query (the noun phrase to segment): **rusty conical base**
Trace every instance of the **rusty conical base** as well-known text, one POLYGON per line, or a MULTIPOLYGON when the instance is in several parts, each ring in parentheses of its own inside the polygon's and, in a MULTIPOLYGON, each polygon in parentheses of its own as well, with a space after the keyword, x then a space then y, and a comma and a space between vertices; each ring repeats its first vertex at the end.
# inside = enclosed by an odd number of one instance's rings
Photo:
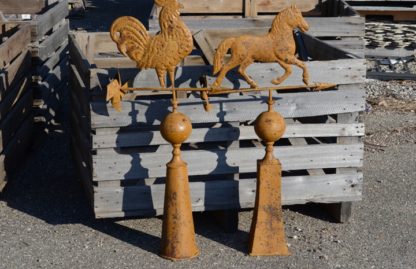
POLYGON ((160 256, 171 260, 190 259, 200 254, 196 244, 191 204, 187 164, 181 158, 180 146, 189 136, 192 130, 191 122, 187 116, 175 110, 166 116, 161 125, 161 133, 164 138, 173 145, 173 156, 171 161, 167 165, 167 174, 165 192, 164 209, 162 233, 162 243, 160 256))
POLYGON ((280 162, 273 156, 273 145, 283 134, 285 130, 285 122, 282 116, 278 113, 274 111, 272 107, 273 103, 270 91, 269 111, 261 113, 256 120, 255 127, 256 134, 267 144, 265 157, 257 162, 257 185, 255 205, 253 218, 250 233, 249 255, 254 256, 267 256, 276 255, 285 256, 290 255, 285 238, 284 226, 282 217, 281 194, 281 167, 280 162))
POLYGON ((192 258, 198 255, 199 251, 196 245, 190 197, 187 166, 185 162, 181 161, 180 163, 173 162, 167 163, 167 176, 165 193, 164 212, 162 235, 162 241, 161 256, 168 259, 175 260, 192 258))
POLYGON ((290 255, 286 242, 283 222, 282 218, 281 197, 281 171, 280 164, 276 159, 274 162, 259 160, 257 164, 258 175, 257 178, 257 186, 255 208, 251 227, 250 236, 249 255, 254 256, 267 256, 276 255, 285 256, 290 255))

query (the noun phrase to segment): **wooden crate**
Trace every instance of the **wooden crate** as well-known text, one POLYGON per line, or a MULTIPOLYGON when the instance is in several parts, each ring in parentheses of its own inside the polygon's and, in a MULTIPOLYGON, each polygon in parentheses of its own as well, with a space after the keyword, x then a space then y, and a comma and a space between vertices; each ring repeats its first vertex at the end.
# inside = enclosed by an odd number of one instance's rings
MULTIPOLYGON (((341 0, 314 1, 298 0, 299 7, 314 6, 313 12, 307 12, 303 14, 310 25, 309 35, 310 34, 323 40, 332 46, 342 49, 360 57, 364 57, 364 25, 365 19, 361 17, 347 4, 341 0)), ((266 6, 265 10, 269 10, 269 13, 260 13, 256 16, 249 16, 237 18, 233 16, 206 16, 202 14, 190 16, 186 16, 186 8, 187 4, 194 5, 199 2, 202 5, 208 5, 213 8, 215 7, 214 3, 203 1, 188 1, 184 2, 185 10, 185 15, 182 11, 184 21, 193 33, 203 32, 208 30, 219 32, 241 32, 253 34, 261 34, 267 32, 270 27, 275 14, 292 3, 292 1, 264 1, 258 0, 259 3, 267 3, 275 8, 266 6)), ((149 19, 149 30, 154 31, 159 31, 159 23, 157 18, 149 19)), ((205 39, 204 33, 201 33, 199 40, 205 39)), ((219 3, 227 3, 227 1, 217 1, 219 6, 223 6, 219 3)), ((240 1, 230 1, 234 3, 240 3, 240 1)))
POLYGON ((5 13, 3 14, 14 13, 20 13, 27 14, 40 12, 44 7, 45 9, 45 0, 4 0, 0 1, 0 12, 5 13))
POLYGON ((355 0, 353 1, 348 1, 349 5, 362 16, 370 18, 379 18, 384 19, 389 18, 395 21, 416 21, 416 8, 415 1, 397 0, 355 0))
POLYGON ((5 17, 17 23, 29 23, 31 30, 31 42, 29 46, 33 59, 34 65, 32 82, 34 86, 34 103, 35 121, 41 129, 53 126, 61 103, 63 92, 67 84, 68 64, 68 48, 67 50, 69 27, 69 23, 66 17, 68 14, 68 0, 50 0, 45 8, 39 13, 31 14, 31 20, 22 20, 22 14, 9 14, 5 17))
MULTIPOLYGON (((268 16, 272 15, 291 5, 295 4, 305 15, 312 16, 321 16, 327 14, 331 15, 334 11, 339 12, 341 11, 345 13, 354 14, 354 11, 337 4, 343 1, 335 1, 329 0, 325 1, 319 0, 300 0, 286 1, 278 0, 274 1, 264 0, 213 0, 209 1, 197 0, 178 0, 184 6, 181 10, 181 16, 204 18, 211 17, 219 17, 228 18, 268 16)), ((161 8, 156 5, 155 4, 150 15, 154 19, 158 18, 161 8)))
POLYGON ((7 181, 8 175, 17 169, 24 158, 25 152, 31 141, 33 121, 32 106, 33 99, 31 85, 31 58, 27 47, 30 41, 30 29, 29 25, 18 25, 11 23, 0 23, 0 40, 4 40, 0 45, 0 139, 0 192, 7 181))
MULTIPOLYGON (((163 210, 165 163, 169 160, 171 148, 162 138, 158 130, 159 124, 169 110, 170 96, 163 95, 143 96, 128 95, 121 112, 117 112, 104 101, 105 88, 112 76, 118 71, 125 80, 138 74, 132 84, 136 86, 159 85, 153 70, 138 72, 133 62, 118 54, 116 46, 110 42, 109 34, 79 34, 70 36, 71 134, 71 150, 75 166, 88 194, 96 218, 153 215, 160 215, 163 210)), ((364 127, 358 116, 364 110, 365 94, 361 84, 365 77, 364 59, 352 58, 346 53, 309 36, 303 36, 311 54, 316 60, 308 63, 313 81, 332 82, 339 85, 330 91, 320 92, 310 92, 276 93, 278 111, 287 119, 288 125, 284 138, 275 146, 275 153, 283 164, 283 204, 302 204, 310 202, 336 204, 339 210, 345 213, 351 201, 360 201, 362 193, 362 179, 363 145, 360 139, 364 134, 364 127)), ((180 101, 180 110, 190 116, 193 123, 193 134, 183 146, 183 157, 188 162, 193 211, 199 211, 250 208, 254 206, 256 161, 264 155, 264 147, 258 141, 252 125, 257 115, 266 109, 265 95, 249 95, 212 98, 213 109, 210 113, 203 111, 201 99, 192 95, 180 101)), ((182 87, 199 87, 200 77, 205 74, 208 81, 212 82, 211 66, 183 66, 178 68, 176 85, 182 87)), ((262 85, 267 85, 278 68, 276 64, 253 64, 247 71, 262 85)), ((296 67, 292 75, 285 84, 301 84, 301 73, 296 67)), ((230 77, 234 84, 245 85, 234 73, 230 77)))

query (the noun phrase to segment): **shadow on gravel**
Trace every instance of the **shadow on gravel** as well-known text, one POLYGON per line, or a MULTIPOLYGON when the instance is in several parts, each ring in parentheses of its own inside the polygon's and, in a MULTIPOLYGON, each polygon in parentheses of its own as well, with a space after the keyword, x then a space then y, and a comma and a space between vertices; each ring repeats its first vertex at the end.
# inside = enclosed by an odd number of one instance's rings
POLYGON ((241 230, 238 230, 232 233, 226 233, 220 226, 215 220, 214 222, 212 215, 208 213, 200 213, 194 214, 195 230, 196 233, 209 239, 215 241, 228 247, 234 249, 243 253, 247 253, 248 247, 249 233, 241 230))
POLYGON ((310 203, 311 204, 299 205, 284 206, 284 208, 301 214, 310 217, 321 220, 326 222, 335 223, 339 223, 333 217, 329 215, 322 205, 310 203))
POLYGON ((15 174, 6 187, 0 198, 7 202, 7 206, 42 220, 51 225, 77 224, 81 224, 152 253, 157 254, 159 250, 160 238, 140 231, 129 228, 117 223, 115 219, 110 219, 96 220, 92 214, 89 202, 87 199, 81 184, 74 172, 74 168, 71 161, 69 149, 69 139, 66 132, 60 133, 53 133, 47 137, 37 149, 29 154, 26 162, 21 166, 26 168, 15 174))

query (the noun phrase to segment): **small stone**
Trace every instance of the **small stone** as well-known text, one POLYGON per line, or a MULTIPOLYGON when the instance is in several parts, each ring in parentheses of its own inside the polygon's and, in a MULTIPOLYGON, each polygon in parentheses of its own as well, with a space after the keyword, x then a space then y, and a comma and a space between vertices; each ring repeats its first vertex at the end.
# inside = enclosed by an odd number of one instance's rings
POLYGON ((320 254, 319 259, 324 260, 328 260, 328 256, 326 255, 321 255, 320 254))

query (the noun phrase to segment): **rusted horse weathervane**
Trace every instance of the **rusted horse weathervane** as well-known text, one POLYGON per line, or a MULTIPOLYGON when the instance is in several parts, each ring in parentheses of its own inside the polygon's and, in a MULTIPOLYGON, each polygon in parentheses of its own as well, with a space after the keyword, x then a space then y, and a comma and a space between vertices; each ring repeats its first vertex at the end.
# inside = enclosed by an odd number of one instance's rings
POLYGON ((264 158, 258 161, 257 186, 254 214, 250 234, 249 255, 289 255, 285 239, 281 205, 281 164, 273 155, 275 141, 281 138, 285 130, 285 122, 282 116, 274 110, 273 90, 287 90, 305 88, 320 90, 334 87, 330 84, 308 84, 309 75, 305 64, 295 57, 295 43, 292 32, 295 27, 305 32, 309 27, 299 11, 295 6, 285 9, 277 15, 268 34, 262 37, 244 36, 223 40, 215 55, 214 73, 219 72, 218 78, 211 87, 199 88, 176 88, 174 82, 176 65, 191 53, 193 41, 191 32, 180 18, 179 10, 182 6, 175 0, 154 0, 162 8, 159 16, 160 31, 156 36, 150 36, 143 25, 136 18, 125 16, 114 20, 111 29, 111 37, 117 45, 120 52, 135 61, 139 69, 155 68, 161 87, 145 88, 129 88, 126 84, 122 85, 120 77, 117 77, 107 85, 107 98, 116 110, 121 110, 121 100, 128 91, 142 91, 151 90, 172 92, 172 110, 161 123, 160 130, 163 137, 173 146, 172 159, 167 165, 167 173, 165 193, 161 256, 173 260, 193 258, 199 254, 195 239, 194 226, 192 216, 187 165, 181 158, 180 146, 189 136, 192 130, 191 120, 178 110, 177 91, 200 92, 205 102, 205 108, 209 111, 209 95, 269 91, 268 110, 259 115, 255 123, 256 134, 266 143, 266 153, 264 158), (278 62, 285 70, 285 74, 271 82, 277 85, 291 74, 291 63, 303 68, 303 81, 307 85, 260 87, 246 74, 245 69, 253 62, 278 62), (239 65, 239 72, 252 88, 245 89, 230 89, 221 87, 221 83, 228 71, 239 65), (231 59, 227 64, 222 64, 222 59, 229 48, 232 53, 231 59), (168 73, 172 87, 166 88, 165 74, 168 73))

